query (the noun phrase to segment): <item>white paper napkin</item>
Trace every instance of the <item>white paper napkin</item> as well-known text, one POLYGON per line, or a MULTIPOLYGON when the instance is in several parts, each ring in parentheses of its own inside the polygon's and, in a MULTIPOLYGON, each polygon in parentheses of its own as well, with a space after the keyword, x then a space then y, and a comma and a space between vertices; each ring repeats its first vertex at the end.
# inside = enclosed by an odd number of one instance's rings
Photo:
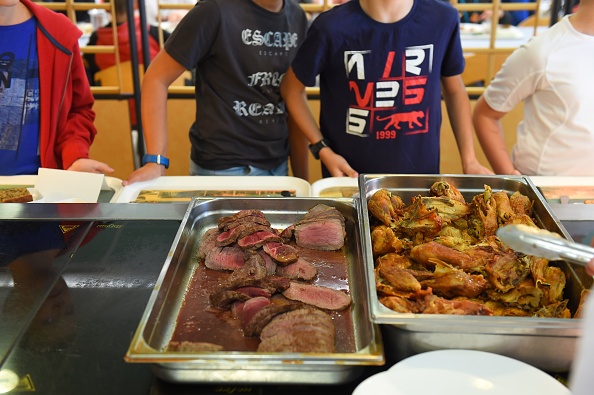
POLYGON ((42 202, 58 202, 62 201, 71 202, 77 202, 96 203, 104 181, 105 176, 101 174, 42 168, 40 167, 36 181, 35 188, 42 197, 42 202))

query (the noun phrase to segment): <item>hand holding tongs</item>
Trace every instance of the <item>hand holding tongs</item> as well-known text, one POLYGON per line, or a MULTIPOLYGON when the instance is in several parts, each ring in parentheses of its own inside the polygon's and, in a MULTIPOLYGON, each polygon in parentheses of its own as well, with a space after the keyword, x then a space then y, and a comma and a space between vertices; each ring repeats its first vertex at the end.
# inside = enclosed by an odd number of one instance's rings
POLYGON ((578 243, 567 240, 557 234, 544 229, 535 228, 527 225, 516 224, 502 226, 496 231, 496 235, 508 246, 514 250, 529 255, 545 258, 550 261, 557 260, 564 260, 584 266, 586 266, 594 257, 594 248, 578 243))

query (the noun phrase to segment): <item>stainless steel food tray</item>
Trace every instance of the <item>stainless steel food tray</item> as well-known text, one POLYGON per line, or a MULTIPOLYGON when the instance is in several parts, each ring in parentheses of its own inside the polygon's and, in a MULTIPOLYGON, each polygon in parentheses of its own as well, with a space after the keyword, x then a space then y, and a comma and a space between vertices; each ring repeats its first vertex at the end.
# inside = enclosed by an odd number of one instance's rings
POLYGON ((168 381, 196 383, 307 383, 332 384, 350 381, 358 376, 365 365, 382 365, 384 361, 383 346, 378 326, 369 321, 368 304, 366 300, 368 293, 365 278, 358 217, 359 203, 352 199, 272 198, 221 198, 209 200, 195 199, 190 203, 125 358, 127 362, 150 363, 156 376, 168 381), (218 218, 230 215, 244 209, 260 209, 274 228, 282 229, 298 221, 310 209, 320 203, 335 207, 345 216, 347 233, 345 245, 350 289, 353 302, 350 308, 353 323, 356 352, 350 353, 316 354, 292 353, 263 353, 230 351, 208 352, 175 352, 165 351, 175 329, 176 319, 195 268, 199 263, 192 258, 203 235, 208 229, 216 227, 218 218))
MULTIPOLYGON (((459 189, 468 201, 474 196, 484 191, 484 185, 489 185, 494 192, 505 190, 510 194, 517 191, 529 197, 534 203, 534 216, 539 226, 571 239, 568 233, 552 211, 545 199, 528 177, 518 176, 427 175, 359 175, 359 191, 362 198, 360 217, 366 265, 366 278, 370 292, 368 299, 372 322, 386 325, 384 333, 384 344, 387 352, 396 352, 398 356, 405 357, 428 351, 443 349, 473 349, 497 353, 511 357, 548 371, 567 371, 573 359, 577 339, 581 335, 582 320, 576 319, 441 315, 406 314, 393 311, 382 305, 378 300, 374 275, 374 264, 371 246, 369 215, 366 202, 378 190, 384 188, 399 195, 405 203, 410 202, 410 198, 417 195, 429 196, 429 187, 436 181, 444 180, 459 189)), ((582 290, 591 288, 593 278, 588 276, 583 268, 561 261, 553 263, 563 269, 567 278, 565 297, 569 299, 569 308, 575 313, 582 290)))

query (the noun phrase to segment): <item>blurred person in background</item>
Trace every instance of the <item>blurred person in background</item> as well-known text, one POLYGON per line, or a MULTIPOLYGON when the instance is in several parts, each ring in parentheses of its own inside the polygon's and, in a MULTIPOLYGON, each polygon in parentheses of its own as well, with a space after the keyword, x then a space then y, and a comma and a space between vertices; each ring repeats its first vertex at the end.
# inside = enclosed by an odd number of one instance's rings
POLYGON ((196 69, 196 119, 190 129, 191 151, 190 174, 202 176, 214 175, 243 176, 287 176, 289 152, 294 176, 307 179, 307 149, 301 133, 292 133, 280 93, 280 82, 306 33, 307 19, 303 9, 292 0, 201 0, 182 20, 148 69, 142 83, 142 110, 147 154, 143 159, 143 166, 131 174, 123 184, 152 179, 163 175, 169 163, 167 156, 167 109, 168 87, 186 70, 196 69))
POLYGON ((37 174, 40 167, 110 174, 113 170, 107 164, 89 159, 89 149, 97 132, 94 125, 93 99, 77 40, 83 34, 67 17, 27 0, 0 0, 0 175, 37 174))
MULTIPOLYGON (((129 29, 128 25, 127 10, 128 0, 114 0, 114 4, 116 17, 118 48, 120 62, 125 62, 131 59, 129 29)), ((111 53, 88 53, 83 56, 88 63, 89 70, 92 76, 98 71, 116 65, 116 60, 115 55, 111 53)), ((114 41, 112 24, 111 22, 106 25, 94 31, 91 35, 89 39, 88 45, 113 45, 114 41)), ((158 26, 150 24, 143 28, 148 31, 148 39, 150 60, 154 58, 160 50, 159 37, 159 30, 158 26)), ((140 19, 137 14, 134 21, 135 27, 138 59, 142 59, 142 53, 143 49, 142 45, 140 19)), ((167 31, 163 31, 163 36, 165 41, 171 36, 167 31)), ((136 0, 134 4, 136 8, 136 0)))
POLYGON ((594 72, 594 0, 582 0, 580 6, 574 14, 567 15, 554 25, 512 53, 477 102, 473 115, 474 125, 480 144, 496 174, 514 174, 552 176, 594 176, 594 72), (517 128, 517 140, 510 157, 505 142, 501 118, 524 101, 524 116, 517 128))
POLYGON ((441 99, 443 95, 461 156, 464 173, 491 174, 475 157, 469 98, 461 77, 465 64, 460 41, 458 14, 453 6, 440 0, 351 0, 319 15, 314 21, 289 70, 282 81, 281 91, 290 113, 311 144, 310 148, 315 158, 322 160, 322 173, 323 177, 356 176, 360 173, 420 173, 435 174, 440 172, 441 99), (320 127, 307 104, 305 86, 315 86, 318 75, 320 83, 320 127))
MULTIPOLYGON (((116 16, 117 34, 119 57, 120 62, 125 62, 130 61, 131 57, 130 40, 127 14, 128 0, 114 0, 114 4, 116 16)), ((116 59, 115 54, 109 53, 100 54, 88 53, 83 56, 87 63, 88 72, 93 85, 100 85, 100 81, 96 81, 95 74, 99 71, 116 65, 116 59)), ((110 23, 98 29, 91 34, 88 45, 114 45, 113 29, 111 21, 110 23)), ((149 25, 144 28, 148 31, 149 56, 151 61, 155 57, 160 50, 159 37, 159 28, 153 25, 149 25)), ((136 36, 135 39, 137 51, 137 57, 141 63, 143 57, 143 48, 141 34, 140 17, 136 14, 134 19, 136 36)), ((131 128, 136 129, 137 125, 135 105, 134 100, 129 99, 131 128)), ((170 35, 167 31, 162 31, 164 42, 168 39, 170 35)), ((134 4, 136 8, 136 0, 134 4)))
POLYGON ((163 8, 159 11, 159 3, 166 5, 169 4, 188 4, 195 5, 198 0, 145 0, 145 6, 147 23, 151 25, 158 25, 159 21, 158 16, 160 13, 162 22, 168 22, 175 25, 186 15, 189 10, 185 9, 171 9, 163 8))

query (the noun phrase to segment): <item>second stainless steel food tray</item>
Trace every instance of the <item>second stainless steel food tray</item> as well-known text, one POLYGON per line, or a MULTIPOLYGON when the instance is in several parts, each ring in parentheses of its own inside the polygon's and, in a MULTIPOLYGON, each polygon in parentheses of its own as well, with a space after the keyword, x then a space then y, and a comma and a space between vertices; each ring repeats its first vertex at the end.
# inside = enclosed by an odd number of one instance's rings
POLYGON ((369 321, 366 286, 359 228, 357 201, 350 199, 341 200, 304 198, 222 198, 210 200, 193 200, 187 211, 126 356, 128 362, 150 363, 156 375, 168 381, 200 383, 309 383, 330 384, 350 381, 357 377, 364 365, 380 365, 384 363, 383 346, 378 327, 369 321), (316 354, 294 353, 267 353, 228 351, 208 352, 171 352, 165 351, 174 330, 177 317, 193 272, 199 262, 193 258, 203 234, 209 229, 217 226, 217 219, 245 209, 258 209, 262 211, 273 227, 281 230, 302 218, 305 213, 319 203, 335 207, 342 213, 346 221, 346 232, 345 251, 347 260, 350 291, 353 303, 350 309, 353 323, 356 351, 351 353, 316 354))
MULTIPOLYGON (((369 216, 367 201, 378 190, 384 188, 400 196, 407 205, 412 197, 417 195, 428 196, 431 185, 437 181, 445 180, 460 190, 468 202, 476 195, 482 193, 486 184, 495 192, 505 190, 509 194, 518 191, 527 196, 534 202, 534 216, 538 225, 563 236, 567 239, 571 238, 536 187, 528 177, 516 176, 426 175, 360 175, 359 180, 359 189, 362 202, 361 217, 366 264, 371 320, 376 323, 387 324, 384 334, 384 343, 387 351, 404 357, 427 351, 442 349, 474 349, 506 355, 523 361, 547 371, 567 371, 573 359, 577 340, 581 333, 582 323, 580 319, 442 315, 398 313, 389 309, 380 303, 377 295, 371 244, 369 216)), ((583 268, 560 261, 555 263, 564 270, 567 280, 565 294, 572 312, 576 310, 582 291, 591 287, 593 278, 588 276, 583 268)))

